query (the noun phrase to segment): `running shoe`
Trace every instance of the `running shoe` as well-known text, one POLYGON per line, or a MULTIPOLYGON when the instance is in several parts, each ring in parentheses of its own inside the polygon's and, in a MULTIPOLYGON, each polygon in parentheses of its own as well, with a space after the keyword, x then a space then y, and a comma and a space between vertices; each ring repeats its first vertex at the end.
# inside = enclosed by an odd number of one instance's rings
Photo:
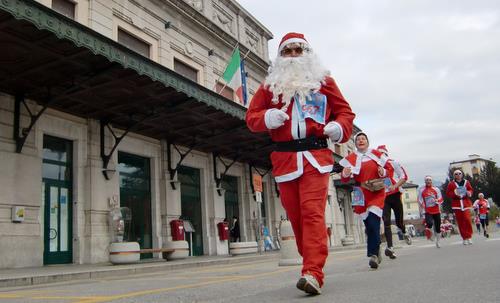
POLYGON ((411 245, 412 243, 412 239, 410 235, 406 234, 404 234, 404 238, 406 242, 407 245, 411 245))
POLYGON ((369 260, 369 266, 373 269, 377 269, 380 262, 379 263, 379 259, 376 255, 372 255, 369 260))
POLYGON ((389 247, 385 249, 385 255, 389 257, 391 259, 396 259, 397 256, 396 255, 393 248, 389 248, 389 247))
POLYGON ((319 283, 314 276, 308 274, 303 275, 298 281, 296 285, 297 288, 309 294, 313 295, 317 295, 321 294, 321 289, 319 283))

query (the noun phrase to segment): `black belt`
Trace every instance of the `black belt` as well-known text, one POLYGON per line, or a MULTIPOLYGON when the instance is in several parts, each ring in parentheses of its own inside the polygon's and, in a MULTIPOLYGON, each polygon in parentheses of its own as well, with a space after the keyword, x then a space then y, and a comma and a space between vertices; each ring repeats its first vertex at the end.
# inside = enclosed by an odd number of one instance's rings
POLYGON ((307 138, 290 141, 280 142, 276 142, 274 150, 281 152, 295 152, 311 150, 328 148, 327 139, 323 138, 311 137, 307 137, 307 138))

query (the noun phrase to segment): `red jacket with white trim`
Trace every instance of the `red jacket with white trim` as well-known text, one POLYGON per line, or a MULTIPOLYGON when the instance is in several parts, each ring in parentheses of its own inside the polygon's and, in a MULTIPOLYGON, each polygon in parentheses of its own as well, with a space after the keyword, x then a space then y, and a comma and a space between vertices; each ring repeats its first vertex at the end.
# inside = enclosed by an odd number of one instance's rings
POLYGON ((487 214, 490 208, 489 201, 483 198, 484 199, 479 199, 475 201, 473 206, 475 210, 476 209, 479 209, 479 214, 487 214))
MULTIPOLYGON (((462 196, 464 197, 459 196, 455 193, 455 189, 459 187, 457 183, 453 180, 448 184, 448 185, 446 193, 448 197, 452 199, 452 204, 451 202, 452 209, 457 209, 461 210, 470 209, 472 208, 472 203, 468 195, 462 196)), ((464 186, 468 194, 472 196, 473 190, 468 180, 465 180, 464 186)))
POLYGON ((426 213, 431 214, 439 214, 440 210, 439 206, 443 203, 443 198, 441 192, 437 187, 433 186, 424 186, 419 188, 418 195, 418 201, 421 207, 426 213))
MULTIPOLYGON (((385 175, 389 175, 389 170, 393 169, 388 164, 388 159, 381 153, 372 149, 363 154, 357 151, 351 153, 338 163, 344 167, 350 167, 352 172, 352 177, 358 183, 374 179, 381 178, 378 173, 378 167, 380 166, 387 170, 386 171, 385 175)), ((384 201, 386 196, 385 189, 373 192, 361 187, 365 202, 365 206, 354 206, 354 212, 361 215, 365 214, 369 207, 375 207, 374 213, 381 217, 384 206, 384 201)), ((341 182, 347 182, 350 180, 351 176, 345 176, 341 175, 341 182)))
MULTIPOLYGON (((338 143, 345 143, 350 137, 352 132, 353 122, 355 115, 352 111, 349 105, 342 95, 335 82, 332 77, 326 77, 323 84, 318 92, 326 96, 325 125, 317 122, 309 118, 305 118, 303 122, 300 121, 298 111, 301 110, 300 104, 297 104, 293 98, 286 112, 291 119, 285 121, 284 125, 276 129, 267 129, 265 122, 265 115, 266 111, 273 108, 280 109, 283 104, 279 95, 280 102, 276 104, 272 104, 273 94, 263 85, 261 85, 252 99, 246 115, 246 121, 247 125, 252 132, 269 132, 271 139, 275 142, 286 142, 313 136, 320 138, 327 138, 323 133, 324 126, 333 120, 341 127, 342 133, 338 143)), ((273 151, 270 156, 273 167, 273 174, 277 182, 286 182, 297 178, 301 176, 303 172, 303 157, 321 173, 330 173, 333 168, 334 160, 330 149, 326 148, 299 152, 283 152, 273 151)))
MULTIPOLYGON (((407 173, 406 172, 402 165, 398 162, 392 159, 389 159, 388 161, 389 165, 393 168, 389 171, 389 176, 392 185, 395 185, 399 180, 404 179, 406 183, 408 179, 407 173)), ((402 187, 397 187, 399 188, 395 188, 391 191, 389 191, 387 187, 386 189, 386 195, 390 195, 398 192, 402 192, 402 187)))

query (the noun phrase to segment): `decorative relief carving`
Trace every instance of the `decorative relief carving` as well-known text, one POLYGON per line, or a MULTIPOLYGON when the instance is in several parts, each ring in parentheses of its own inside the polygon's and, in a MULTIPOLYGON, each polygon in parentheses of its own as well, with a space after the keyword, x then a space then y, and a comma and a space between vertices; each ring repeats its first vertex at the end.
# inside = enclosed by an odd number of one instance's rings
POLYGON ((193 43, 191 41, 187 41, 185 44, 185 51, 187 55, 192 56, 193 54, 193 43))
POLYGON ((246 29, 245 32, 246 36, 245 43, 255 52, 259 54, 261 54, 261 46, 259 37, 253 33, 248 29, 246 29))
POLYGON ((187 3, 191 6, 198 11, 202 11, 203 9, 203 5, 202 0, 186 0, 187 3))
POLYGON ((228 31, 232 34, 234 34, 234 22, 233 18, 230 13, 229 13, 220 6, 213 2, 213 13, 212 18, 214 22, 219 24, 222 28, 228 31))

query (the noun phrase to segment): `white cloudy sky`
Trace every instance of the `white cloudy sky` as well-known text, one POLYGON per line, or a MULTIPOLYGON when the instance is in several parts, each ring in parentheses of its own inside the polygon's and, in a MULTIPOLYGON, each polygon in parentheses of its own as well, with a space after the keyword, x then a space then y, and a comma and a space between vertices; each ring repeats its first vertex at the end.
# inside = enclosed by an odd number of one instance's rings
POLYGON ((276 54, 277 45, 284 34, 291 31, 302 32, 335 78, 341 90, 357 115, 355 123, 369 135, 371 146, 386 144, 392 157, 398 160, 406 167, 411 179, 420 184, 425 174, 432 174, 436 180, 444 180, 449 162, 466 159, 467 155, 475 153, 500 162, 500 125, 497 121, 500 114, 500 1, 494 0, 473 1, 469 0, 340 0, 333 1, 317 0, 300 1, 292 0, 283 1, 238 0, 238 2, 272 32, 275 38, 268 43, 272 60, 276 54))

